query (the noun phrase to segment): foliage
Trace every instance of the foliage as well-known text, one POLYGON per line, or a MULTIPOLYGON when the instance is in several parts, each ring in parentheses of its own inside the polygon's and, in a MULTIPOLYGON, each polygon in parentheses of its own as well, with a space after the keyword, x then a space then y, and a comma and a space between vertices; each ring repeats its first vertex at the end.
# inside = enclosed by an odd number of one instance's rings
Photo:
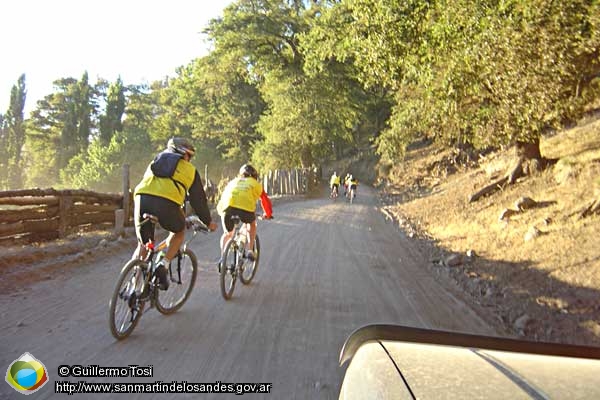
POLYGON ((401 160, 406 146, 418 138, 428 138, 449 146, 471 145, 479 149, 509 145, 515 142, 538 143, 541 133, 577 119, 600 97, 600 2, 593 0, 453 0, 237 0, 227 7, 220 18, 212 19, 204 31, 213 47, 211 53, 177 69, 177 76, 147 85, 124 85, 122 81, 89 83, 87 72, 80 79, 66 78, 55 80, 55 91, 39 101, 29 121, 22 118, 25 99, 24 77, 11 93, 11 107, 0 119, 0 188, 57 184, 59 175, 67 186, 73 178, 83 187, 115 186, 111 179, 124 161, 132 164, 132 176, 141 175, 150 157, 172 136, 190 136, 199 149, 195 162, 223 175, 240 163, 250 160, 262 170, 315 165, 328 160, 356 156, 374 144, 387 164, 401 160))
POLYGON ((94 91, 88 82, 87 73, 84 73, 80 82, 72 78, 60 79, 54 82, 57 92, 48 95, 37 103, 37 107, 33 112, 28 125, 28 133, 31 138, 31 150, 28 168, 29 184, 55 184, 52 178, 44 180, 43 176, 58 177, 60 170, 68 165, 70 159, 86 150, 92 133, 95 105, 92 101, 94 91), (52 161, 48 162, 49 157, 52 161))
POLYGON ((274 73, 266 78, 263 91, 267 103, 271 105, 268 111, 258 123, 258 130, 263 133, 266 141, 257 147, 255 162, 259 165, 263 162, 265 166, 281 168, 292 166, 311 167, 317 160, 324 159, 331 153, 335 140, 353 142, 351 131, 358 122, 359 105, 354 102, 358 95, 352 91, 353 86, 327 70, 313 77, 285 75, 281 73, 274 73))
POLYGON ((149 139, 148 135, 143 132, 135 131, 128 132, 117 132, 111 139, 107 146, 101 138, 95 139, 89 146, 85 154, 76 156, 71 159, 68 166, 61 170, 61 181, 67 183, 68 188, 85 188, 98 191, 109 192, 122 192, 122 167, 125 163, 130 165, 130 176, 137 176, 137 172, 146 167, 153 155, 148 147, 149 139))
POLYGON ((311 66, 328 59, 350 60, 359 68, 361 81, 368 86, 381 82, 395 92, 395 104, 389 125, 378 140, 379 152, 388 158, 395 159, 402 155, 402 149, 416 137, 429 136, 447 143, 470 143, 479 147, 504 145, 517 141, 535 141, 545 129, 574 119, 581 115, 584 105, 597 96, 598 56, 599 43, 598 24, 599 7, 598 2, 579 0, 549 3, 541 0, 492 2, 471 0, 447 1, 412 0, 408 1, 346 0, 327 8, 310 37, 313 49, 311 66))
POLYGON ((25 140, 24 107, 25 109, 26 91, 25 76, 24 74, 19 77, 17 84, 12 87, 11 93, 9 110, 0 120, 0 189, 17 189, 23 187, 22 176, 22 153, 25 140))
POLYGON ((106 102, 105 113, 99 117, 99 137, 104 144, 108 144, 113 136, 118 132, 121 132, 123 128, 122 120, 126 104, 126 97, 125 93, 126 89, 123 85, 122 79, 118 78, 117 81, 108 86, 108 91, 106 95, 106 102))

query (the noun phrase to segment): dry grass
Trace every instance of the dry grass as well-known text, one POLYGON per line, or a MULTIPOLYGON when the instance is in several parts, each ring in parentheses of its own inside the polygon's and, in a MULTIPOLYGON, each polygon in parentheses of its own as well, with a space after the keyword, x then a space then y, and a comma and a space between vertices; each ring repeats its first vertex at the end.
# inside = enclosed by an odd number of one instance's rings
POLYGON ((531 318, 526 334, 534 338, 600 345, 600 215, 580 219, 581 211, 594 199, 600 199, 600 120, 596 120, 543 139, 540 148, 546 157, 561 159, 555 166, 539 174, 521 180, 502 191, 471 204, 467 200, 468 196, 505 172, 513 160, 510 152, 501 152, 488 156, 477 169, 462 169, 448 176, 431 177, 431 165, 448 154, 434 145, 409 152, 408 161, 392 172, 392 180, 396 183, 395 212, 416 221, 421 229, 436 240, 439 246, 448 251, 460 253, 473 249, 478 256, 476 262, 462 266, 465 272, 494 287, 504 295, 495 299, 499 316, 509 327, 519 315, 526 314, 531 318), (515 208, 514 203, 523 195, 542 203, 540 207, 520 212, 506 220, 499 220, 500 213, 507 208, 515 208), (532 227, 538 228, 539 236, 532 240, 525 240, 525 236, 532 227), (509 296, 514 296, 520 303, 511 303, 509 296), (415 187, 419 188, 419 195, 415 197, 415 187))

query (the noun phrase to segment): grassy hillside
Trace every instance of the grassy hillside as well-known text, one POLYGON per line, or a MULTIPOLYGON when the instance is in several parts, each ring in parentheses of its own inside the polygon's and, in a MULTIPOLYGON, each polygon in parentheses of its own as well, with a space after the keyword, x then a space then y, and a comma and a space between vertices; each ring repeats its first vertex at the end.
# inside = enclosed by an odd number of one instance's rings
POLYGON ((538 340, 600 345, 600 214, 582 217, 582 213, 594 199, 600 200, 600 119, 588 119, 577 126, 542 139, 542 155, 560 159, 556 165, 537 175, 522 179, 502 191, 473 203, 468 202, 469 195, 505 173, 514 159, 510 150, 487 155, 472 167, 457 166, 457 153, 432 145, 425 145, 409 151, 405 162, 393 168, 383 191, 386 212, 395 216, 406 229, 433 241, 431 265, 436 272, 455 279, 473 299, 487 310, 487 317, 504 325, 510 333, 538 340), (536 207, 519 211, 515 202, 525 196, 537 201, 536 207), (511 216, 500 219, 503 213, 511 216))

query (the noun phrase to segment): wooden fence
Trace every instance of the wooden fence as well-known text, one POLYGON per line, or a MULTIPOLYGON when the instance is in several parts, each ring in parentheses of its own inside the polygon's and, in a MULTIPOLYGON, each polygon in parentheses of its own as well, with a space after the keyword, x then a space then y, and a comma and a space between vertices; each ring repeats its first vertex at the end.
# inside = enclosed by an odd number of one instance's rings
POLYGON ((292 195, 305 194, 310 192, 317 187, 319 174, 318 170, 310 169, 304 169, 282 170, 271 170, 263 176, 263 187, 269 195, 292 195))
POLYGON ((61 238, 74 231, 89 226, 115 227, 115 218, 122 218, 126 222, 132 214, 131 209, 131 200, 128 195, 124 198, 122 194, 111 194, 80 190, 31 189, 0 192, 0 244, 15 244, 36 242, 61 238))
MULTIPOLYGON (((13 245, 51 240, 64 237, 70 233, 84 229, 119 229, 126 225, 132 225, 133 206, 129 182, 129 169, 126 164, 123 169, 123 193, 103 193, 81 190, 29 189, 0 192, 0 245, 13 245)), ((284 170, 269 171, 263 178, 264 189, 271 195, 291 195, 306 194, 318 187, 320 174, 319 169, 297 169, 288 171, 284 170)))

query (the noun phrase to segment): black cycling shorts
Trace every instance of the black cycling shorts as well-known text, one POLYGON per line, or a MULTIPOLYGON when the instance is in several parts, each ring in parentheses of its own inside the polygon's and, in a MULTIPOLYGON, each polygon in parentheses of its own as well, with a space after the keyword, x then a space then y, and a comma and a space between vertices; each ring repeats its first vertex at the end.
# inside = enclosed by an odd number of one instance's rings
POLYGON ((185 227, 185 217, 183 209, 173 201, 160 197, 146 194, 136 195, 134 202, 134 219, 136 230, 136 235, 139 241, 145 244, 150 240, 154 240, 155 227, 153 223, 149 221, 142 224, 144 220, 143 214, 148 213, 157 217, 161 226, 168 231, 175 233, 183 231, 185 227))
POLYGON ((241 221, 245 223, 251 223, 255 221, 256 217, 255 213, 233 207, 229 207, 225 209, 225 213, 222 217, 222 223, 224 227, 227 232, 231 232, 234 227, 234 223, 231 218, 234 215, 238 215, 241 221))

